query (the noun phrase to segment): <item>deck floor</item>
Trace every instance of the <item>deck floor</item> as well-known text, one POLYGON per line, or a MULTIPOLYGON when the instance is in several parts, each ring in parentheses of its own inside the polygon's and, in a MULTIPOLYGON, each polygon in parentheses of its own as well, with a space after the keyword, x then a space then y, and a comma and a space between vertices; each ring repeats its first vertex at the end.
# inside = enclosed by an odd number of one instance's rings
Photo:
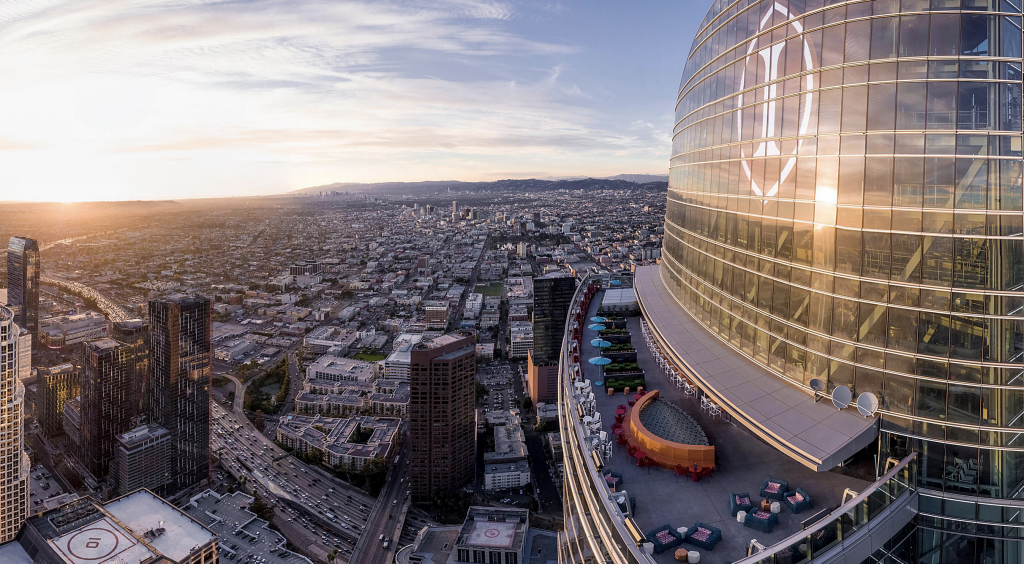
MULTIPOLYGON (((781 454, 744 429, 720 418, 710 417, 701 411, 699 399, 687 397, 662 371, 644 341, 639 317, 631 317, 627 322, 649 389, 658 389, 661 397, 678 405, 693 417, 706 433, 711 445, 715 447, 720 469, 707 479, 694 484, 684 477, 677 480, 674 472, 660 468, 638 468, 623 446, 614 445, 612 459, 606 467, 624 475, 624 488, 637 502, 635 521, 645 533, 668 523, 674 528, 692 526, 697 520, 721 528, 723 539, 712 552, 685 543, 680 547, 701 551, 701 564, 721 564, 745 557, 747 544, 753 538, 769 547, 801 529, 800 522, 814 512, 809 510, 795 516, 784 506, 779 516, 779 524, 769 535, 745 526, 730 515, 728 499, 731 493, 749 493, 754 504, 761 500, 758 493, 764 479, 770 476, 788 481, 790 488, 801 487, 811 495, 815 508, 838 505, 845 487, 860 491, 871 483, 832 471, 818 473, 781 454)), ((605 387, 595 387, 594 393, 605 430, 610 430, 616 406, 627 402, 621 392, 608 397, 605 387)), ((600 355, 600 349, 589 345, 597 333, 585 328, 582 342, 582 364, 586 377, 593 382, 602 380, 600 367, 589 364, 585 359, 600 355)), ((674 562, 673 549, 655 557, 659 563, 674 562)), ((597 314, 599 296, 593 300, 588 317, 597 314)))

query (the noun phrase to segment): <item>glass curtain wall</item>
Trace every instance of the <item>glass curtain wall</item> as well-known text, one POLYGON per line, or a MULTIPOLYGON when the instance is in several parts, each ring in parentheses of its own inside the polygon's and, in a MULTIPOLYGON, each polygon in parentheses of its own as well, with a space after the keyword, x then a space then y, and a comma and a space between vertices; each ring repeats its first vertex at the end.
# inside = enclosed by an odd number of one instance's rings
MULTIPOLYGON (((947 516, 950 498, 961 499, 954 512, 976 528, 1024 514, 1024 217, 1022 213, 1021 0, 876 0, 834 3, 823 0, 716 1, 703 23, 687 60, 678 98, 666 218, 662 277, 685 308, 714 334, 777 375, 805 388, 813 379, 878 396, 883 429, 879 460, 920 452, 919 486, 942 496, 934 515, 947 516)), ((947 542, 939 531, 939 544, 949 551, 1019 559, 1019 541, 984 543, 947 542)), ((998 535, 1021 538, 1024 531, 999 528, 998 535)), ((950 528, 950 522, 937 517, 936 527, 950 528)))

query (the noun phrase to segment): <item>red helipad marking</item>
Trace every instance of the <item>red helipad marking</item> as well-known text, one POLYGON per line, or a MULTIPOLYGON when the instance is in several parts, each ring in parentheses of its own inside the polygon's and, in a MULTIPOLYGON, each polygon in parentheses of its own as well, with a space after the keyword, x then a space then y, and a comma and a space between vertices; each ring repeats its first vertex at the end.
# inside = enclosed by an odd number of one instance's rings
POLYGON ((115 553, 120 543, 118 534, 106 527, 93 527, 79 531, 67 540, 66 545, 68 552, 77 559, 90 561, 103 559, 115 553))
POLYGON ((485 536, 489 537, 490 538, 494 538, 498 537, 501 533, 496 529, 491 528, 484 531, 485 536))

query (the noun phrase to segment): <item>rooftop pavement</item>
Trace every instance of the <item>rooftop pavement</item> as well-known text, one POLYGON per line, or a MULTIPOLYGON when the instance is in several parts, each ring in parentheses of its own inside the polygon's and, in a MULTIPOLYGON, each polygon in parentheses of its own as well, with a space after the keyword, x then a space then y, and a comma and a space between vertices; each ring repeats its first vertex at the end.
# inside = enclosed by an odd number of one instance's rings
MULTIPOLYGON (((690 526, 699 521, 721 528, 723 539, 711 552, 686 543, 680 547, 701 551, 701 564, 719 564, 745 558, 747 545, 752 537, 768 547, 801 530, 801 522, 814 512, 809 510, 795 516, 784 506, 779 516, 779 523, 770 534, 746 527, 730 515, 728 499, 731 493, 749 493, 754 504, 760 501, 759 492, 762 483, 767 476, 788 481, 790 488, 801 487, 811 495, 815 509, 838 505, 845 487, 860 491, 871 483, 837 472, 816 472, 778 452, 744 429, 721 418, 711 417, 701 411, 699 398, 688 398, 661 370, 644 341, 639 317, 631 317, 627 324, 649 389, 658 389, 662 398, 682 408, 703 428, 711 445, 715 447, 719 470, 697 484, 684 477, 678 479, 673 471, 661 468, 638 468, 623 446, 614 445, 612 458, 605 467, 624 475, 623 487, 637 502, 634 520, 644 533, 668 523, 674 528, 690 526)), ((595 399, 607 432, 614 421, 614 409, 627 400, 620 392, 608 397, 604 387, 594 386, 595 399)), ((586 329, 583 336, 582 359, 600 355, 600 349, 589 344, 596 332, 586 329)), ((583 361, 584 375, 593 382, 602 380, 600 367, 583 361)), ((654 557, 658 563, 674 562, 673 549, 654 557)), ((596 315, 600 299, 594 299, 588 317, 596 315)))

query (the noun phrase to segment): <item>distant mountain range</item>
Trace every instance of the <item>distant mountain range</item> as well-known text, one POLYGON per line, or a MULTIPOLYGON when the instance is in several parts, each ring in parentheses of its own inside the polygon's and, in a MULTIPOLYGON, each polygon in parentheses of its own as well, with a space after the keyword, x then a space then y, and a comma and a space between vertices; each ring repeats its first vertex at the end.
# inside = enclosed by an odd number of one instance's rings
POLYGON ((634 174, 622 174, 605 178, 592 178, 584 177, 549 180, 545 179, 512 179, 484 182, 444 181, 362 183, 337 183, 294 190, 288 194, 314 194, 333 191, 366 193, 423 195, 450 189, 457 192, 519 191, 534 190, 556 190, 565 189, 572 190, 617 189, 647 185, 653 188, 667 188, 668 175, 634 174))

